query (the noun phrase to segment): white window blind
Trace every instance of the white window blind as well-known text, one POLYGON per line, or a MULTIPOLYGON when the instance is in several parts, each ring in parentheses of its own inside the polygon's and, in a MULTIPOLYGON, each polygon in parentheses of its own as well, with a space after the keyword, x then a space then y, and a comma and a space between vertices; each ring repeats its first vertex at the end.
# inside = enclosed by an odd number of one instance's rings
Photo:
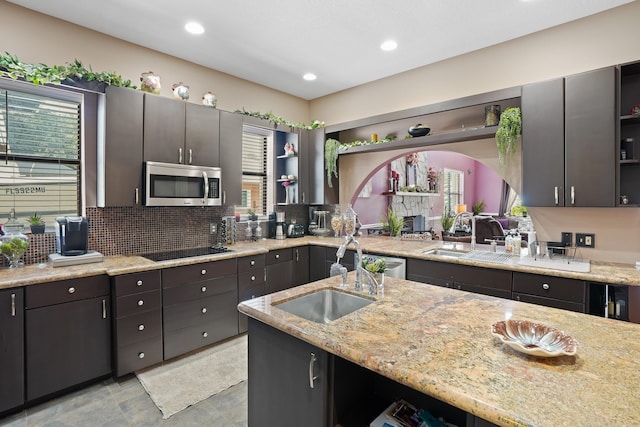
POLYGON ((244 131, 242 145, 242 169, 243 173, 242 184, 243 197, 242 198, 242 205, 236 211, 240 213, 246 213, 249 209, 253 210, 256 214, 265 214, 267 209, 266 192, 267 194, 267 140, 266 136, 248 131, 244 131))
POLYGON ((51 226, 56 216, 65 215, 77 215, 79 211, 80 189, 80 159, 81 105, 79 101, 59 99, 52 97, 0 88, 0 217, 7 215, 11 208, 15 208, 18 219, 23 222, 37 211, 51 226))
POLYGON ((448 169, 444 169, 444 176, 443 190, 444 198, 444 211, 453 214, 456 212, 456 205, 461 204, 464 199, 463 194, 463 175, 462 171, 448 169))

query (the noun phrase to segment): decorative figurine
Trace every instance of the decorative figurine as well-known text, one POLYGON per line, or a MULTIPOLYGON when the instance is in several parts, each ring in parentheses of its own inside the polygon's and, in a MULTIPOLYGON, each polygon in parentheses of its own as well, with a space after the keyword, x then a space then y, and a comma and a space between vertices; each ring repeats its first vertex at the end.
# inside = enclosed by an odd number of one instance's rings
POLYGON ((202 104, 205 106, 211 107, 215 108, 217 104, 217 98, 212 92, 208 92, 202 95, 202 104))
POLYGON ((172 87, 173 94, 175 98, 185 101, 189 99, 189 86, 186 85, 182 82, 178 82, 180 83, 173 84, 172 87))
POLYGON ((158 95, 160 94, 161 87, 160 80, 160 76, 156 75, 151 71, 147 72, 143 72, 140 77, 141 85, 141 91, 151 93, 158 95))

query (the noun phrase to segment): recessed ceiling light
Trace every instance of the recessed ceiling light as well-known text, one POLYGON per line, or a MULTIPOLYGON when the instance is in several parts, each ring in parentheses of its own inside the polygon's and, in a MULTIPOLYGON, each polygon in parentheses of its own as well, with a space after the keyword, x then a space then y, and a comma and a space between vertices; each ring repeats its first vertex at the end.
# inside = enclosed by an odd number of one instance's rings
POLYGON ((188 22, 184 27, 186 31, 192 34, 201 34, 205 32, 204 27, 200 24, 196 22, 192 21, 193 22, 188 22))
POLYGON ((312 81, 317 79, 317 76, 315 74, 311 73, 307 73, 303 75, 303 79, 308 81, 312 81))
POLYGON ((397 42, 396 42, 392 40, 387 40, 380 45, 380 48, 385 51, 390 51, 395 50, 398 46, 397 42))

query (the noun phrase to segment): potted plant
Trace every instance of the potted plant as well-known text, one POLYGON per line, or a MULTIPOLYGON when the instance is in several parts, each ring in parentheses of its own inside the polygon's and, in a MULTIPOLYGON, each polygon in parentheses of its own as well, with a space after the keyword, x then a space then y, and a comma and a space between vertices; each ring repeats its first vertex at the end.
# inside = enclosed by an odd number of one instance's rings
POLYGON ((39 215, 38 215, 36 211, 33 216, 29 217, 28 220, 32 234, 43 234, 45 231, 45 223, 39 215))
POLYGON ((485 205, 484 201, 481 199, 477 201, 472 205, 472 211, 474 216, 479 214, 484 211, 485 205))
POLYGON ((327 177, 328 185, 331 189, 333 187, 332 182, 332 175, 338 178, 338 171, 337 167, 338 153, 341 145, 339 141, 332 138, 330 138, 325 141, 325 148, 324 152, 325 158, 325 168, 327 171, 327 177))
POLYGON ((391 237, 397 237, 401 235, 402 228, 404 227, 404 218, 400 216, 389 206, 386 218, 381 219, 382 224, 384 230, 389 230, 391 237))
POLYGON ((250 208, 251 209, 248 209, 247 213, 249 220, 256 221, 258 218, 254 211, 250 208))
POLYGON ((520 136, 522 124, 521 110, 517 107, 506 108, 501 115, 498 130, 496 131, 495 138, 498 150, 499 165, 503 166, 509 163, 510 160, 516 152, 518 136, 520 136))
POLYGON ((452 226, 455 218, 448 210, 445 210, 442 215, 441 219, 441 223, 443 230, 443 232, 448 232, 452 226))
POLYGON ((367 257, 363 257, 363 261, 362 263, 364 268, 373 275, 380 289, 384 287, 384 283, 386 267, 386 263, 384 259, 380 258, 374 260, 367 257))

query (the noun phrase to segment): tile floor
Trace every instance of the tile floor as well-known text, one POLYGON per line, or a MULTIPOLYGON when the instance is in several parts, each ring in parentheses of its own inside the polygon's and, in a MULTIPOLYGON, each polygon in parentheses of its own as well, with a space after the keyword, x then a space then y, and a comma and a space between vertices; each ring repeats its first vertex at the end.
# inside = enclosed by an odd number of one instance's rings
POLYGON ((168 426, 247 427, 247 382, 245 381, 222 392, 183 410, 166 420, 162 420, 162 413, 155 405, 134 375, 121 381, 108 380, 27 409, 13 415, 0 419, 0 427, 10 426, 15 427, 103 427, 111 426, 115 427, 130 426, 142 427, 151 426, 168 426))

